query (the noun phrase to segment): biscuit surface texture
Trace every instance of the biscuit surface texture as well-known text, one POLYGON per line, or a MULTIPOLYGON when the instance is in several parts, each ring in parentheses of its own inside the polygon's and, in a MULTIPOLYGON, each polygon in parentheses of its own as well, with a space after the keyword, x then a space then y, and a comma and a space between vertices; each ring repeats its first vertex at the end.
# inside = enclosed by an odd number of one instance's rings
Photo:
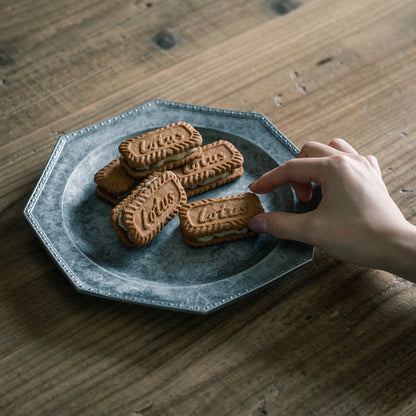
POLYGON ((124 141, 119 146, 119 150, 124 160, 131 168, 147 170, 153 168, 152 165, 169 157, 174 157, 202 145, 202 138, 200 134, 191 124, 181 121, 165 127, 154 130, 124 141))
POLYGON ((119 236, 123 243, 129 246, 143 246, 150 242, 177 213, 181 207, 187 200, 186 194, 176 175, 171 171, 158 172, 148 177, 142 182, 122 201, 113 209, 110 218, 111 224, 119 236))
POLYGON ((197 147, 192 153, 179 159, 164 163, 160 166, 156 165, 149 165, 149 169, 141 169, 139 170, 130 166, 125 158, 121 156, 121 164, 127 173, 132 177, 136 179, 140 180, 146 177, 155 172, 161 171, 170 170, 200 157, 201 153, 201 147, 197 147))
POLYGON ((118 203, 133 187, 137 185, 138 181, 131 177, 120 164, 120 156, 106 165, 95 174, 94 179, 97 185, 96 192, 100 197, 114 204, 118 203))
POLYGON ((202 152, 201 157, 179 167, 174 170, 186 190, 188 197, 201 193, 237 179, 242 175, 244 171, 243 166, 244 160, 242 155, 234 145, 228 141, 223 140, 219 140, 210 144, 201 147, 202 152))
POLYGON ((244 193, 213 199, 207 199, 186 204, 180 209, 179 214, 180 222, 183 235, 186 242, 191 245, 197 247, 238 239, 256 234, 247 229, 248 221, 257 214, 265 212, 258 197, 252 193, 244 193))

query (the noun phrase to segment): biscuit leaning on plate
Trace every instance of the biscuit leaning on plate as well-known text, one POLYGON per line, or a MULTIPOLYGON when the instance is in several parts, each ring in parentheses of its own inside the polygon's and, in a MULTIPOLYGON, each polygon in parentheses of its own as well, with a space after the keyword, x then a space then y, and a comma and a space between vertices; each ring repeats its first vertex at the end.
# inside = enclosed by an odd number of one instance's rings
POLYGON ((173 170, 178 177, 186 191, 188 197, 196 195, 238 179, 244 172, 243 164, 244 160, 242 155, 231 142, 223 140, 218 141, 202 146, 202 153, 200 158, 174 169, 173 170))
POLYGON ((190 245, 196 247, 200 247, 248 237, 257 234, 248 229, 248 221, 256 215, 264 211, 258 196, 252 193, 243 193, 219 198, 197 201, 183 205, 179 211, 180 224, 185 242, 190 245))
POLYGON ((139 182, 129 175, 120 164, 120 157, 119 157, 109 163, 101 169, 95 174, 94 179, 97 185, 96 190, 97 195, 114 205, 120 202, 139 182))
POLYGON ((202 138, 200 134, 191 124, 179 121, 170 125, 135 137, 124 141, 119 146, 119 150, 122 156, 121 161, 122 165, 130 175, 136 178, 142 178, 147 176, 155 171, 162 171, 174 168, 197 158, 201 156, 201 150, 202 138))
POLYGON ((182 205, 187 201, 186 194, 181 184, 175 174, 171 171, 157 172, 149 176, 142 182, 124 199, 112 209, 110 216, 110 222, 122 242, 128 247, 143 246, 150 242, 177 213, 182 205))

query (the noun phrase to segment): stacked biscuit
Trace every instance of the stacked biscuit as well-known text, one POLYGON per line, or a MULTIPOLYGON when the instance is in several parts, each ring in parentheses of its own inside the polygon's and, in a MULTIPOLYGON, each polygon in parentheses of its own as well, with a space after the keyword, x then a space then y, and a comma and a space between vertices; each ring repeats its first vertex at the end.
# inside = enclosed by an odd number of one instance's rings
POLYGON ((236 180, 243 174, 243 157, 231 142, 220 140, 202 147, 202 136, 190 123, 178 122, 124 141, 119 146, 120 156, 108 164, 95 174, 96 194, 116 206, 111 210, 110 223, 124 244, 131 247, 147 245, 178 212, 184 239, 188 244, 197 247, 238 239, 254 234, 247 229, 248 220, 258 213, 264 211, 257 196, 249 193, 187 203, 187 198, 236 180))

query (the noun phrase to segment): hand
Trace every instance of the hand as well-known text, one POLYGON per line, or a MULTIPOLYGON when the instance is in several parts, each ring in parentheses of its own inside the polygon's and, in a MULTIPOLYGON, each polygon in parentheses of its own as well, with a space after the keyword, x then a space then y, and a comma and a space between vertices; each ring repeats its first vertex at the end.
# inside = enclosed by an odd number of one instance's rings
POLYGON ((290 184, 293 188, 299 200, 305 202, 310 200, 312 193, 312 182, 321 185, 322 200, 315 210, 302 214, 275 212, 260 214, 249 221, 249 228, 258 232, 265 232, 279 238, 295 240, 317 246, 329 254, 346 261, 386 270, 416 281, 416 227, 406 221, 400 210, 391 198, 383 181, 377 159, 373 156, 363 156, 358 154, 355 149, 342 139, 333 139, 329 145, 313 142, 307 143, 302 149, 297 159, 292 159, 271 171, 266 173, 249 187, 252 192, 261 194, 270 192, 280 186, 290 184))

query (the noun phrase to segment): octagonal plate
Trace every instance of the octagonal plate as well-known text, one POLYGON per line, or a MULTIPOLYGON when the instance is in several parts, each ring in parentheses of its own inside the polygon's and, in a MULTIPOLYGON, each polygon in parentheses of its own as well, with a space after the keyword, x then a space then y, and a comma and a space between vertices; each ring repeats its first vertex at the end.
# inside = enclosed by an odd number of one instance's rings
MULTIPOLYGON (((40 178, 24 210, 24 214, 47 250, 78 291, 83 293, 150 306, 202 313, 213 311, 258 289, 312 260, 315 248, 298 242, 280 240, 264 235, 220 245, 197 248, 187 247, 182 238, 177 216, 146 247, 128 248, 121 243, 108 222, 112 206, 95 195, 94 173, 118 156, 118 144, 127 138, 164 126, 179 120, 189 122, 201 132, 205 144, 222 138, 231 141, 242 153, 245 159, 245 174, 235 182, 194 197, 190 201, 239 193, 248 191, 248 185, 265 172, 296 156, 299 150, 262 114, 210 108, 161 100, 154 100, 106 120, 60 137, 40 178)), ((260 198, 266 211, 277 210, 291 212, 309 211, 317 205, 319 197, 315 191, 312 202, 300 205, 290 187, 286 186, 260 198)))

